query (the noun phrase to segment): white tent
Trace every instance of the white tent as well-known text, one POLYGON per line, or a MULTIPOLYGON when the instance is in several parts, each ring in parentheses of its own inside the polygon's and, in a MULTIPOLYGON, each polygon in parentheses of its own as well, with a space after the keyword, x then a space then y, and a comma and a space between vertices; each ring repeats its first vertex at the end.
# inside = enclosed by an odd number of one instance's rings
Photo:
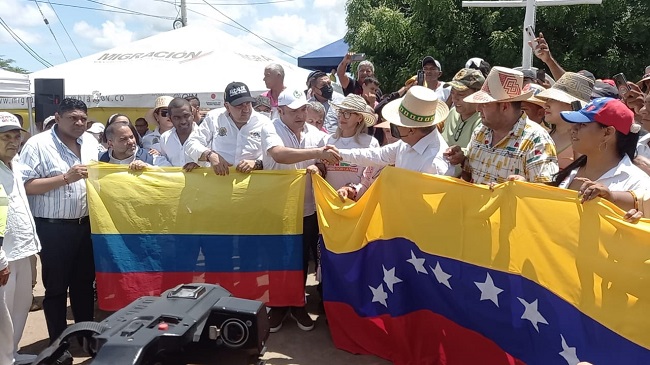
POLYGON ((195 95, 199 97, 202 107, 215 108, 223 106, 223 93, 228 82, 237 81, 246 83, 255 95, 267 90, 263 81, 264 67, 272 62, 282 65, 285 71, 285 85, 303 90, 309 71, 281 60, 218 29, 190 26, 170 31, 30 74, 30 78, 64 78, 66 96, 82 99, 90 108, 99 107, 148 108, 153 106, 156 97, 162 95, 180 96, 195 95))
POLYGON ((0 108, 5 109, 22 109, 27 108, 27 98, 31 97, 30 90, 30 83, 28 75, 11 72, 0 68, 0 108))

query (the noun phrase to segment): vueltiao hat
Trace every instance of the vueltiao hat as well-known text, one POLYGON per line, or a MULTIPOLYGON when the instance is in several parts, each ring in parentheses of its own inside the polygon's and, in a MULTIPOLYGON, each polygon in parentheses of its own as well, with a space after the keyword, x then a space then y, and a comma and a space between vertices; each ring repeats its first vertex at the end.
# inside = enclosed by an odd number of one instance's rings
POLYGON ((432 90, 425 87, 416 85, 411 87, 407 92, 404 97, 394 100, 384 106, 382 113, 383 118, 393 124, 400 126, 412 128, 421 128, 435 125, 446 120, 449 110, 446 104, 438 99, 436 93, 432 90))
POLYGON ((522 72, 512 69, 498 66, 494 66, 486 78, 481 90, 466 97, 464 101, 470 103, 481 104, 495 102, 514 102, 527 100, 533 94, 533 90, 523 91, 523 82, 524 76, 522 72))
POLYGON ((574 72, 565 72, 556 82, 551 88, 547 89, 536 96, 537 98, 545 101, 548 99, 555 100, 563 103, 570 104, 574 101, 579 101, 583 107, 590 102, 592 93, 594 88, 594 81, 587 77, 574 72))

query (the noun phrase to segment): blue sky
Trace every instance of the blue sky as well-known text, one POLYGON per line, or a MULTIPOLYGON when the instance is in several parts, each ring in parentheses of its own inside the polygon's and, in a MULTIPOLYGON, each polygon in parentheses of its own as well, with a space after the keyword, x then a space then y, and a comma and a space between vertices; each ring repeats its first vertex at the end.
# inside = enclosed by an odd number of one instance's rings
MULTIPOLYGON (((178 16, 180 0, 38 0, 38 4, 47 19, 63 51, 59 50, 50 31, 44 23, 42 16, 33 0, 1 0, 0 16, 22 40, 43 58, 54 65, 65 63, 64 54, 69 61, 80 57, 64 30, 64 25, 81 55, 85 56, 108 49, 172 29, 173 21, 150 16, 120 13, 116 7, 149 15, 173 18, 178 16), (83 9, 56 4, 62 4, 110 11, 83 9)), ((207 0, 225 14, 259 35, 279 43, 270 42, 295 58, 339 39, 345 35, 345 0, 207 0), (261 2, 275 2, 266 4, 251 4, 261 2)), ((246 31, 236 29, 236 25, 200 0, 188 0, 188 24, 207 25, 217 27, 258 47, 266 50, 294 64, 296 60, 274 49, 246 31)), ((16 60, 14 65, 33 72, 45 67, 21 48, 5 29, 0 27, 0 57, 16 60)))

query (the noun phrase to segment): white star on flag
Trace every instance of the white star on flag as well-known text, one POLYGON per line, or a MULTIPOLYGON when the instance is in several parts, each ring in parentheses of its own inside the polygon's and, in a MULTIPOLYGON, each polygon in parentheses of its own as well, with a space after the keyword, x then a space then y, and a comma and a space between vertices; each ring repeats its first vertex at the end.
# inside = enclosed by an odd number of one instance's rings
POLYGON ((435 270, 433 267, 429 266, 432 271, 438 282, 439 283, 444 285, 449 288, 453 290, 450 285, 449 280, 449 279, 453 276, 443 271, 438 261, 436 264, 435 270))
POLYGON ((386 270, 384 266, 382 264, 382 267, 384 275, 383 279, 384 283, 386 283, 387 287, 390 291, 392 294, 394 284, 402 282, 402 280, 395 276, 395 268, 389 269, 391 270, 386 270))
POLYGON ((475 284, 481 292, 480 301, 487 300, 491 301, 499 308, 498 296, 503 290, 495 286, 492 278, 488 272, 485 282, 481 283, 482 282, 474 282, 475 284))
POLYGON ((424 266, 425 260, 424 258, 417 258, 412 250, 411 251, 411 258, 406 261, 413 265, 417 272, 421 273, 428 274, 424 266))
POLYGON ((378 302, 387 307, 387 303, 386 300, 388 296, 386 292, 385 292, 383 288, 383 284, 381 284, 376 288, 371 287, 373 286, 369 286, 370 290, 371 290, 373 295, 372 302, 378 302))
POLYGON ((548 323, 538 310, 538 299, 535 300, 531 303, 529 303, 523 299, 518 297, 519 301, 524 305, 525 309, 521 319, 529 320, 536 330, 539 333, 538 323, 542 323, 548 325, 548 323))
POLYGON ((561 337, 562 347, 563 351, 559 353, 563 358, 567 361, 568 365, 577 365, 580 361, 577 356, 577 351, 575 347, 569 347, 566 342, 566 341, 562 334, 561 337))

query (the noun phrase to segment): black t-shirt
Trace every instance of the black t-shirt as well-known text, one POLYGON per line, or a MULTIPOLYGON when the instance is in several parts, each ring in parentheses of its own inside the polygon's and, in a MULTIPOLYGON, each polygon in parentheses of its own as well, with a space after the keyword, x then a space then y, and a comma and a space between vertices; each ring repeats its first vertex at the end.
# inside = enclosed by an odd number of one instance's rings
MULTIPOLYGON (((347 87, 343 89, 343 93, 345 97, 346 96, 350 94, 362 95, 363 93, 362 85, 357 79, 349 78, 349 82, 347 87)), ((378 101, 381 98, 382 94, 381 90, 378 88, 376 92, 377 98, 378 101)))

